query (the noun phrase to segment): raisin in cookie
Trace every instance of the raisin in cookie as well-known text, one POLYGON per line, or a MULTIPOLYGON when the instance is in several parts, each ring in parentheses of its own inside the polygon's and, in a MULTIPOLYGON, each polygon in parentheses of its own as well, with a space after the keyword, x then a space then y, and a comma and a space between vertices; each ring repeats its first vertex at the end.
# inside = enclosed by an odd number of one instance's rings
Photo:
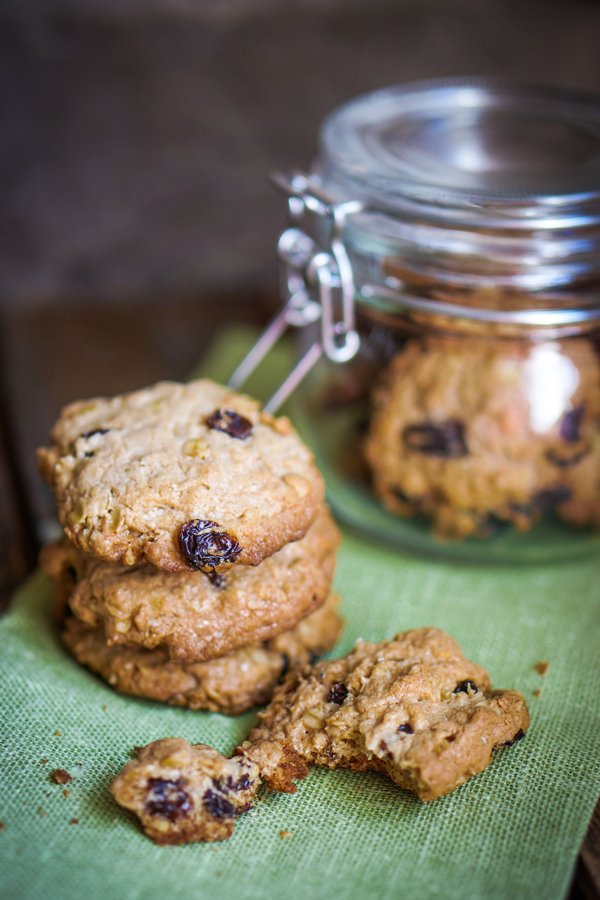
POLYGON ((215 750, 203 744, 191 745, 182 739, 168 738, 150 744, 138 750, 136 758, 126 765, 111 786, 112 794, 118 803, 138 816, 147 835, 158 844, 179 844, 200 841, 210 842, 223 840, 231 835, 236 817, 249 808, 256 792, 257 766, 243 757, 227 759, 215 750))
POLYGON ((165 382, 129 394, 74 403, 64 408, 52 431, 52 446, 38 450, 39 469, 54 491, 60 520, 69 539, 81 549, 108 561, 131 565, 144 560, 168 572, 195 569, 209 572, 222 571, 235 563, 256 565, 289 542, 301 538, 315 518, 323 500, 323 483, 310 454, 286 418, 275 418, 260 411, 258 402, 205 379, 183 384, 165 382))
POLYGON ((90 629, 73 617, 68 617, 62 639, 76 659, 104 679, 119 692, 197 710, 205 709, 235 716, 254 706, 268 702, 276 685, 287 670, 298 665, 303 666, 330 649, 338 639, 343 623, 337 611, 338 599, 333 593, 322 607, 297 624, 293 629, 262 643, 257 642, 216 659, 197 663, 180 663, 172 661, 163 650, 142 650, 121 646, 107 646, 101 629, 90 629))
POLYGON ((433 519, 434 529, 441 536, 487 535, 498 522, 508 522, 525 531, 538 521, 546 509, 573 523, 592 526, 600 521, 600 363, 590 341, 576 339, 532 345, 514 341, 496 342, 435 338, 410 340, 387 367, 374 394, 374 410, 366 443, 366 455, 376 492, 389 509, 401 515, 425 514, 433 519))
POLYGON ((62 598, 68 596, 69 606, 79 620, 92 628, 102 628, 108 645, 120 644, 148 649, 163 648, 173 660, 191 662, 220 657, 250 643, 258 643, 290 629, 325 602, 330 591, 335 567, 335 554, 340 534, 325 507, 302 539, 288 545, 255 567, 236 565, 222 575, 210 576, 200 572, 165 573, 151 566, 121 567, 109 564, 82 553, 66 541, 45 548, 41 555, 42 568, 57 582, 57 593, 62 598))
MULTIPOLYGON (((269 706, 259 716, 260 721, 229 762, 239 766, 241 757, 255 765, 248 778, 246 801, 251 802, 263 784, 276 791, 295 792, 295 781, 306 777, 309 765, 363 771, 370 770, 387 774, 396 784, 415 793, 421 800, 430 801, 450 792, 489 765, 494 750, 513 744, 524 736, 530 722, 524 698, 517 692, 492 690, 487 671, 465 658, 455 640, 436 628, 422 628, 399 634, 390 641, 377 644, 359 642, 347 657, 292 671, 277 689, 269 706)), ((123 772, 136 771, 142 786, 136 812, 146 809, 142 791, 150 791, 144 764, 130 763, 123 772)), ((204 754, 213 752, 200 745, 195 749, 186 744, 188 753, 204 754)), ((121 805, 120 775, 112 792, 121 805)), ((203 840, 204 823, 190 840, 203 840)), ((153 754, 160 751, 161 741, 151 745, 153 754)), ((148 833, 147 819, 141 818, 148 833)))

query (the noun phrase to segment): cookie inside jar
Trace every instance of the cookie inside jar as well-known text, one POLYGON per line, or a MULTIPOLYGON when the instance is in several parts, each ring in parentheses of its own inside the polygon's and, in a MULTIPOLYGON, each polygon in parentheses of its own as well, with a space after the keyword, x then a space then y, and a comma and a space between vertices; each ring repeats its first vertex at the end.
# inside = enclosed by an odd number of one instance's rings
POLYGON ((333 257, 341 241, 352 273, 355 318, 361 346, 353 359, 340 365, 325 354, 296 397, 294 413, 317 452, 335 510, 343 520, 403 549, 476 561, 537 562, 568 558, 598 550, 600 522, 600 144, 597 99, 574 92, 469 80, 400 86, 360 98, 335 111, 322 126, 320 153, 308 180, 330 199, 331 220, 354 204, 338 231, 315 230, 316 240, 330 240, 333 257))

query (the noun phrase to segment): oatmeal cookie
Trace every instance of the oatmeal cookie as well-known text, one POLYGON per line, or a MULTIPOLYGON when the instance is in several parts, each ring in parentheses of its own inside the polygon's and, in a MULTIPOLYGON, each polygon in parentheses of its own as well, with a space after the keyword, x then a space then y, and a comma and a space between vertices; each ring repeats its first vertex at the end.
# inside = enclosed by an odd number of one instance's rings
POLYGON ((211 576, 195 571, 166 573, 151 566, 122 567, 109 564, 82 553, 66 541, 45 548, 41 555, 42 568, 55 580, 60 599, 68 598, 69 606, 79 620, 91 628, 102 628, 109 647, 118 644, 148 649, 163 648, 174 661, 191 662, 217 658, 245 645, 258 643, 290 629, 324 602, 331 590, 339 532, 325 507, 302 539, 288 545, 255 567, 237 565, 222 575, 211 576))
POLYGON ((492 691, 487 671, 466 659, 455 641, 444 632, 429 627, 398 634, 393 640, 377 644, 359 642, 347 657, 320 663, 306 673, 292 673, 276 691, 268 708, 259 715, 260 721, 240 750, 258 765, 262 778, 276 790, 295 791, 293 780, 304 776, 309 765, 358 771, 372 770, 386 773, 393 781, 427 802, 448 793, 490 764, 493 750, 520 739, 528 728, 529 718, 524 698, 515 691, 492 691))
POLYGON ((258 402, 208 380, 197 380, 184 384, 165 382, 129 394, 74 403, 63 409, 51 433, 52 445, 38 450, 39 470, 52 487, 64 533, 82 550, 107 561, 130 565, 144 561, 166 571, 200 570, 210 572, 222 571, 235 563, 256 565, 289 542, 301 538, 315 518, 323 502, 323 482, 311 455, 286 418, 275 418, 261 411, 258 402))
POLYGON ((522 531, 530 528, 546 510, 580 525, 597 525, 600 519, 600 364, 590 341, 577 339, 531 345, 515 341, 495 342, 434 338, 412 339, 389 363, 374 394, 374 410, 365 447, 376 493, 390 510, 401 515, 423 514, 433 519, 434 529, 442 537, 485 536, 499 523, 511 523, 522 531))
POLYGON ((119 692, 197 710, 204 709, 231 715, 237 715, 256 705, 267 703, 276 685, 287 670, 299 665, 306 665, 333 646, 338 638, 343 622, 337 611, 338 599, 333 593, 321 608, 298 623, 293 629, 262 643, 255 643, 218 658, 196 663, 182 663, 171 661, 164 650, 143 650, 120 646, 107 646, 101 629, 90 629, 73 617, 67 617, 62 639, 76 659, 101 677, 119 692))
MULTIPOLYGON (((530 722, 524 698, 517 692, 492 690, 487 671, 465 658, 455 640, 435 628, 422 628, 398 634, 393 640, 377 644, 361 642, 345 657, 290 672, 284 683, 277 688, 270 705, 259 716, 259 723, 229 761, 222 757, 222 761, 240 765, 243 758, 254 766, 244 783, 246 803, 255 798, 262 784, 276 791, 295 792, 295 781, 306 777, 309 765, 386 773, 399 786, 409 790, 426 802, 448 793, 490 765, 493 751, 522 739, 530 722)), ((152 790, 144 764, 128 763, 112 790, 118 802, 137 812, 150 836, 146 798, 152 790), (139 786, 135 806, 122 800, 123 776, 135 777, 139 786)), ((212 757, 213 751, 199 744, 195 749, 183 741, 186 754, 212 757)), ((165 754, 160 741, 147 748, 151 758, 165 754)), ((204 823, 187 840, 204 840, 204 823)), ((232 828, 234 819, 231 814, 226 821, 232 828)))
POLYGON ((227 839, 232 833, 236 817, 250 808, 257 789, 258 770, 255 764, 241 756, 228 759, 204 744, 191 745, 179 738, 168 738, 157 741, 137 750, 136 758, 126 765, 112 784, 111 791, 117 803, 137 815, 147 835, 158 844, 180 844, 200 841, 209 842, 227 839))

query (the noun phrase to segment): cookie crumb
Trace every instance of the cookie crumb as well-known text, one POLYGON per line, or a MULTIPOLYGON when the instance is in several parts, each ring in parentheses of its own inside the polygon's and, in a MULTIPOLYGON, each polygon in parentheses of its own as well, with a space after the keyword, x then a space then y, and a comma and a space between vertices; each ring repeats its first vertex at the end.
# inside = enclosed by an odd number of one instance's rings
POLYGON ((6 828, 6 823, 2 821, 0 821, 0 830, 2 830, 6 828))
POLYGON ((54 769, 50 775, 50 779, 53 783, 62 785, 70 783, 73 779, 71 775, 64 769, 54 769))
POLYGON ((37 810, 38 814, 43 817, 43 816, 47 816, 48 814, 45 809, 41 806, 39 806, 37 810))
POLYGON ((41 758, 39 762, 44 765, 48 763, 49 761, 49 759, 45 757, 43 758, 41 758))
POLYGON ((534 697, 539 697, 541 694, 541 689, 537 689, 532 692, 534 697))
POLYGON ((67 798, 69 797, 71 792, 70 791, 68 788, 64 788, 66 789, 63 789, 63 795, 66 799, 67 798))
POLYGON ((75 825, 79 824, 80 820, 79 819, 74 817, 69 820, 69 824, 71 825, 75 825))
POLYGON ((285 840, 292 838, 293 834, 289 831, 285 829, 279 831, 279 837, 285 840))
POLYGON ((549 663, 545 661, 540 661, 535 664, 534 668, 540 675, 544 675, 548 669, 549 663))
POLYGON ((57 729, 57 730, 54 731, 54 736, 60 736, 62 735, 61 731, 57 729))

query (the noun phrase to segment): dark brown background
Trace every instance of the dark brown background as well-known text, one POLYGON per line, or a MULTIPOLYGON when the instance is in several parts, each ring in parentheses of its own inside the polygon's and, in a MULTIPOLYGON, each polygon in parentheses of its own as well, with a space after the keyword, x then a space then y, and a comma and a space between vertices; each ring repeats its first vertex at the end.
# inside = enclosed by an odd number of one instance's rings
POLYGON ((269 283, 272 277, 273 241, 282 217, 282 203, 266 181, 273 167, 307 166, 315 150, 318 124, 339 102, 366 91, 400 81, 449 75, 490 74, 600 89, 600 2, 596 0, 4 0, 0 5, 0 33, 2 216, 0 302, 37 304, 72 298, 75 302, 136 297, 269 283))

